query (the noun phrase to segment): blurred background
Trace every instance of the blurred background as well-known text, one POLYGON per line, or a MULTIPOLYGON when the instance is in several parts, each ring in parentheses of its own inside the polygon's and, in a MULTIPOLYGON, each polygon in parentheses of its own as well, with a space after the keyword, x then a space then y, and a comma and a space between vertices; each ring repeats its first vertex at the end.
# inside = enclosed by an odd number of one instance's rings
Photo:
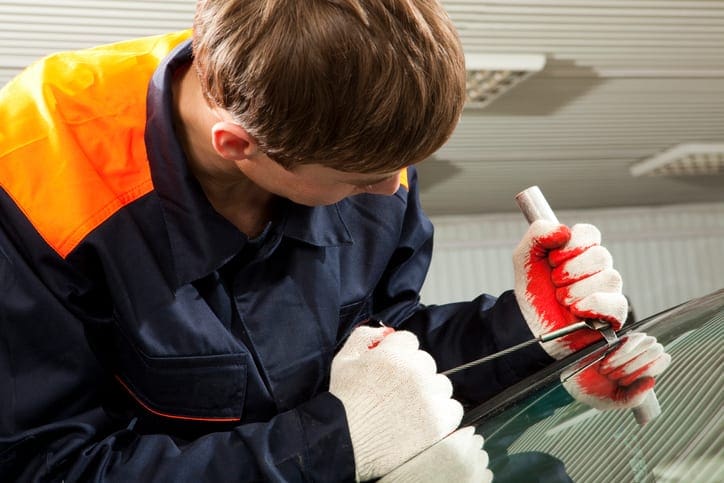
MULTIPOLYGON (((624 278, 624 289, 639 318, 699 295, 724 287, 724 0, 459 0, 443 2, 459 30, 467 57, 469 101, 459 125, 449 142, 420 166, 423 206, 436 225, 435 257, 422 296, 426 304, 463 300, 484 292, 496 295, 513 286, 511 252, 527 227, 514 202, 514 195, 532 185, 538 185, 563 223, 589 222, 597 225, 624 278)), ((0 86, 38 57, 60 50, 75 49, 190 27, 195 2, 191 0, 30 0, 0 1, 0 86)))

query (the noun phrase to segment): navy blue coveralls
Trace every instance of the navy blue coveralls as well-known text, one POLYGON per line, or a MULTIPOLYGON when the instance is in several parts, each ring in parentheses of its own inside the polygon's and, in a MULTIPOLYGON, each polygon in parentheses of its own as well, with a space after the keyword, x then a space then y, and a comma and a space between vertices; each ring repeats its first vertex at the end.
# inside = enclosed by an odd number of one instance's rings
MULTIPOLYGON (((441 306, 422 306, 418 297, 431 259, 433 227, 421 209, 414 167, 408 170, 409 185, 392 196, 358 195, 331 206, 310 208, 281 200, 276 216, 259 238, 251 240, 214 211, 190 172, 173 128, 170 84, 174 70, 191 59, 189 40, 162 37, 114 46, 113 71, 101 75, 92 62, 106 51, 47 59, 35 72, 60 64, 65 75, 34 86, 30 76, 12 88, 31 93, 26 102, 0 95, 0 121, 44 123, 53 108, 61 114, 35 132, 0 136, 0 481, 344 481, 354 479, 353 453, 342 403, 327 391, 331 360, 352 329, 372 317, 414 332, 444 370, 532 337, 511 293, 441 306), (113 138, 113 128, 93 136, 71 135, 101 120, 120 130, 121 109, 145 105, 144 162, 121 156, 118 151, 137 152, 139 145, 113 138), (159 56, 139 95, 122 88, 150 56, 123 53, 140 45, 159 56), (56 158, 26 154, 57 136, 66 136, 56 158), (145 168, 150 174, 146 189, 127 196, 145 168), (107 186, 125 195, 97 207, 107 186), (102 212, 97 224, 75 219, 77 213, 102 212), (100 188, 89 189, 89 175, 100 179, 100 188), (72 152, 75 157, 72 164, 63 157, 72 152), (62 109, 73 104, 73 115, 62 109), (87 175, 77 174, 93 164, 87 175)), ((453 376, 457 396, 466 401, 482 401, 551 361, 539 347, 453 376)))

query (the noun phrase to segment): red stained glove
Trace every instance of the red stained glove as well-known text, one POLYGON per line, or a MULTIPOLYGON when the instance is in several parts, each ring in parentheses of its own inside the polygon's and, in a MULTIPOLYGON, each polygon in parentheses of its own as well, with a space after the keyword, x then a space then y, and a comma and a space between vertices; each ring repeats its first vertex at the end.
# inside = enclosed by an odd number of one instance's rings
POLYGON ((670 363, 672 357, 664 351, 663 346, 657 342, 655 338, 642 333, 633 333, 623 337, 619 345, 602 359, 577 373, 572 369, 561 374, 564 388, 577 400, 599 410, 638 407, 655 385, 655 378, 666 370, 670 363))
MULTIPOLYGON (((594 225, 578 224, 571 228, 544 220, 538 220, 531 224, 527 232, 514 251, 513 260, 515 275, 515 296, 528 325, 535 336, 573 324, 585 319, 601 319, 610 323, 614 330, 620 329, 627 316, 628 303, 622 292, 622 283, 620 275, 613 267, 612 258, 608 250, 600 245, 600 233, 594 225)), ((601 335, 597 331, 582 329, 567 336, 540 344, 553 358, 560 359, 600 339, 601 335)))

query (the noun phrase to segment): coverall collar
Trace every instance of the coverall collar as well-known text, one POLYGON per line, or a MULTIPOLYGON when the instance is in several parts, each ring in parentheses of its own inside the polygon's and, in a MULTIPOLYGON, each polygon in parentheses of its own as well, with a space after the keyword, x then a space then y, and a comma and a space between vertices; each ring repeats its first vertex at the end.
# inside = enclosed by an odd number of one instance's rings
MULTIPOLYGON (((174 49, 159 66, 149 84, 147 100, 147 120, 145 138, 154 186, 159 197, 167 228, 171 250, 175 265, 175 278, 179 286, 206 276, 219 268, 231 259, 245 246, 248 238, 232 224, 215 211, 205 196, 200 185, 188 168, 188 161, 174 130, 172 103, 172 82, 174 70, 192 60, 191 40, 187 40, 174 49)), ((337 205, 317 207, 306 207, 284 199, 281 218, 273 222, 266 244, 274 245, 262 251, 268 256, 285 236, 319 247, 336 246, 352 243, 352 238, 337 205)))

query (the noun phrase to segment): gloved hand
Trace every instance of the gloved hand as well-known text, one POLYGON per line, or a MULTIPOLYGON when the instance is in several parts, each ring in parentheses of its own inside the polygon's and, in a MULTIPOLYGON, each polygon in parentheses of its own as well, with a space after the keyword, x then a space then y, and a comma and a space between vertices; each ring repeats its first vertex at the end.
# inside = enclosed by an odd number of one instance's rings
POLYGON ((671 356, 664 352, 664 348, 654 337, 641 333, 630 333, 620 339, 620 344, 616 347, 601 360, 576 373, 574 369, 564 371, 561 375, 564 388, 577 400, 594 408, 602 410, 622 408, 632 408, 640 405, 655 385, 655 377, 661 374, 670 364, 671 356))
POLYGON ((400 466, 379 480, 379 483, 433 483, 444 482, 467 483, 490 483, 493 479, 493 474, 488 468, 488 454, 482 449, 483 443, 483 437, 475 434, 473 427, 466 427, 456 431, 444 439, 400 466))
MULTIPOLYGON (((513 258, 515 277, 515 296, 528 325, 535 336, 587 319, 601 319, 610 323, 614 330, 619 330, 626 318, 628 303, 622 292, 622 283, 620 275, 612 266, 612 258, 608 250, 600 245, 600 233, 594 225, 578 224, 571 228, 544 220, 538 220, 531 224, 527 232, 514 251, 513 258)), ((566 336, 540 344, 553 358, 560 359, 600 339, 601 335, 597 331, 581 329, 566 336)))
POLYGON ((436 373, 436 364, 429 354, 420 350, 417 337, 408 331, 398 331, 390 333, 390 329, 362 326, 354 330, 343 347, 333 360, 331 369, 330 392, 342 402, 345 408, 354 455, 358 480, 365 480, 380 477, 451 433, 460 423, 463 413, 462 405, 452 398, 452 384, 446 376, 436 373))

